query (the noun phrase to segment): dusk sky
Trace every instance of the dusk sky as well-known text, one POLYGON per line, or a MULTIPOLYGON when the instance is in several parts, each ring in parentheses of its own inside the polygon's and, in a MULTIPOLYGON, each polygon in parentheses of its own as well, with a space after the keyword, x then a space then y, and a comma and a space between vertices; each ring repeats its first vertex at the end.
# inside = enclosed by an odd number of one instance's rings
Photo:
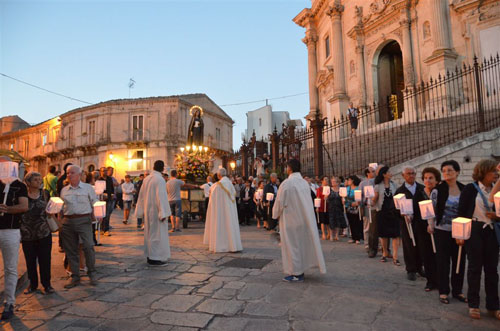
MULTIPOLYGON (((237 149, 241 144, 241 134, 246 128, 246 113, 266 104, 264 102, 235 106, 225 105, 308 92, 307 63, 307 49, 300 39, 304 37, 304 30, 293 23, 292 19, 305 7, 310 7, 310 1, 300 0, 165 1, 10 1, 0 0, 0 73, 79 100, 93 103, 129 97, 128 81, 132 77, 137 83, 131 91, 131 97, 163 96, 194 93, 205 93, 225 110, 236 121, 233 132, 233 148, 237 149)), ((38 123, 85 104, 31 87, 0 75, 0 116, 18 115, 29 123, 38 123)), ((292 118, 303 118, 308 112, 308 95, 302 95, 270 101, 275 111, 289 111, 292 118)))

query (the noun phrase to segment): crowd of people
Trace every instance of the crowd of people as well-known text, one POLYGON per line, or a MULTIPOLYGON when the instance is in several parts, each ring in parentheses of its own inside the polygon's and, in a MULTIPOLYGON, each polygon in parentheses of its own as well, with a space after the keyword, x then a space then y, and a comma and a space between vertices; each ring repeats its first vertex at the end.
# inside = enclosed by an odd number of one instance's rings
MULTIPOLYGON (((186 183, 178 178, 175 169, 166 175, 163 161, 156 161, 152 172, 146 172, 133 182, 128 174, 120 183, 113 175, 114 169, 107 166, 89 174, 76 165, 66 164, 62 175, 58 176, 53 166, 45 177, 36 172, 29 172, 22 181, 12 182, 0 208, 0 244, 5 266, 5 306, 1 319, 12 318, 14 309, 19 244, 22 243, 30 284, 26 294, 38 291, 38 266, 45 295, 55 292, 50 283, 52 237, 49 219, 56 221, 60 227, 59 246, 65 254, 70 278, 65 288, 79 286, 81 272, 86 271, 92 286, 97 284, 94 246, 99 244, 95 235, 99 225, 104 236, 111 236, 110 216, 115 208, 123 209, 123 223, 128 225, 134 205, 138 229, 144 229, 145 253, 149 265, 164 265, 170 257, 169 233, 179 232, 182 213, 181 189, 202 189, 206 201, 202 205, 201 219, 205 221, 204 241, 212 252, 242 251, 239 226, 250 226, 255 218, 257 228, 280 233, 285 281, 296 282, 304 281, 304 271, 316 265, 323 274, 326 270, 319 238, 335 242, 345 240, 355 246, 363 244, 370 259, 381 253, 380 262, 392 261, 395 266, 400 266, 399 247, 403 247, 403 259, 408 280, 415 281, 418 275, 426 279, 425 292, 437 290, 442 304, 450 303, 449 295, 461 302, 468 303, 470 318, 480 318, 479 297, 482 270, 485 274, 486 307, 490 314, 500 320, 498 285, 499 234, 494 231, 499 220, 494 211, 493 195, 500 190, 499 164, 492 160, 481 160, 474 168, 471 184, 463 185, 459 180, 460 164, 453 160, 443 162, 440 169, 427 167, 419 175, 413 167, 405 167, 402 173, 404 183, 397 188, 388 165, 369 166, 361 176, 335 177, 301 177, 299 161, 292 159, 286 163, 286 177, 281 184, 277 174, 263 168, 255 172, 255 177, 229 176, 223 167, 202 185, 186 183), (469 240, 453 239, 452 220, 458 217, 472 218, 472 232, 469 240), (397 194, 402 194, 413 203, 413 214, 402 215, 394 200, 397 194), (46 207, 50 197, 60 197, 64 202, 62 212, 48 215, 46 207), (428 219, 420 214, 419 201, 432 200, 436 217, 428 219), (106 211, 101 220, 96 220, 93 205, 100 200, 106 203, 106 211), (463 294, 464 273, 467 272, 468 292, 463 294), (102 192, 96 192, 98 180, 102 185, 102 192), (367 196, 367 187, 372 187, 373 195, 367 196), (170 231, 167 221, 170 217, 170 231), (417 175, 423 183, 418 183, 417 175)), ((7 157, 1 157, 0 162, 12 162, 7 157)), ((0 192, 4 192, 5 183, 0 182, 0 192)))

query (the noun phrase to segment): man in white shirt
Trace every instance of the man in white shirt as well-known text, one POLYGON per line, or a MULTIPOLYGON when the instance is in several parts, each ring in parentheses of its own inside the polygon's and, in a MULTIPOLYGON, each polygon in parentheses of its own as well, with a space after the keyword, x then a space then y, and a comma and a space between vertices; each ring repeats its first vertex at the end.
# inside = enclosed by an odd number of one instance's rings
POLYGON ((207 182, 199 187, 204 190, 205 204, 204 202, 205 214, 205 220, 206 218, 206 213, 208 209, 209 200, 210 194, 210 189, 213 183, 212 181, 212 177, 210 176, 207 177, 207 182))
POLYGON ((124 214, 124 218, 123 223, 128 225, 128 221, 132 204, 133 198, 136 191, 134 185, 131 181, 131 177, 128 175, 125 176, 125 181, 121 186, 123 196, 124 214))

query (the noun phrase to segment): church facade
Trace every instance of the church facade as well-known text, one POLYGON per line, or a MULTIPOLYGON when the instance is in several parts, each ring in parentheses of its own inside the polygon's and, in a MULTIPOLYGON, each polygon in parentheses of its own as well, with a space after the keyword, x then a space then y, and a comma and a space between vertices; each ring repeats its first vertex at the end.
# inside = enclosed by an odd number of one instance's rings
MULTIPOLYGON (((312 119, 317 111, 330 122, 345 115, 350 101, 356 108, 374 104, 383 105, 396 100, 400 119, 404 117, 403 90, 410 89, 419 83, 428 81, 464 65, 472 64, 476 55, 480 59, 498 56, 500 48, 500 1, 494 0, 312 0, 311 8, 305 8, 292 20, 306 30, 303 41, 307 48, 308 60, 310 110, 306 118, 312 119)), ((392 119, 387 107, 379 107, 378 123, 386 122, 392 119)))
POLYGON ((216 153, 215 167, 221 164, 223 156, 232 152, 232 128, 234 121, 216 104, 206 94, 190 94, 186 95, 114 100, 72 110, 57 117, 27 128, 0 135, 0 148, 17 150, 29 163, 28 171, 33 170, 45 174, 51 164, 60 169, 68 162, 81 166, 83 170, 91 171, 103 166, 114 166, 117 178, 123 178, 126 173, 136 175, 152 168, 155 160, 163 160, 168 168, 174 168, 174 159, 180 148, 186 145, 191 117, 189 113, 191 107, 197 105, 203 107, 204 137, 204 145, 216 153))

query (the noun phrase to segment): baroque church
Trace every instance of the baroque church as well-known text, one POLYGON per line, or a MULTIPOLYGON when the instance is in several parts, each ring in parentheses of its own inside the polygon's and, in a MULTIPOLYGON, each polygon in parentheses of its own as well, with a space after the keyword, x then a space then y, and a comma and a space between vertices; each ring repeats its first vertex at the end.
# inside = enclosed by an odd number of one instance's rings
MULTIPOLYGON (((399 118, 404 117, 404 90, 412 88, 420 82, 426 82, 466 64, 471 66, 476 55, 480 59, 495 57, 500 53, 500 1, 496 0, 312 0, 311 7, 303 9, 292 21, 305 29, 305 36, 302 40, 307 48, 308 60, 310 109, 306 118, 310 119, 318 112, 330 122, 345 114, 350 101, 357 107, 374 104, 381 105, 396 100, 399 118)), ((388 107, 379 107, 378 122, 383 123, 394 118, 388 107)))

